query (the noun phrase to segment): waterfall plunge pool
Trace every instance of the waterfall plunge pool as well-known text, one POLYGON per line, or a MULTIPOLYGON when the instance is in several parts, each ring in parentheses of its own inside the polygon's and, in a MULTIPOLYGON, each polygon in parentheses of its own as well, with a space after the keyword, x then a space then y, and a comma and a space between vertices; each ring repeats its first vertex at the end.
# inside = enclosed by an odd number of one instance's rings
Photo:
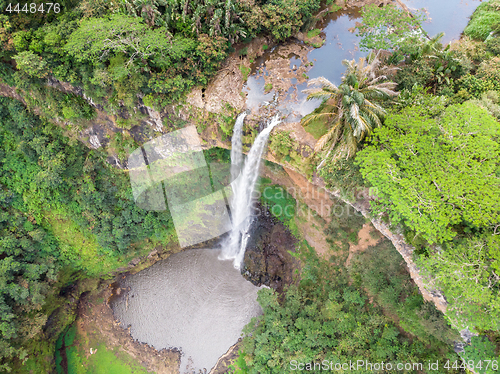
POLYGON ((176 348, 182 351, 180 373, 209 372, 219 359, 240 337, 243 327, 262 312, 257 300, 257 292, 260 288, 247 281, 233 265, 233 261, 222 261, 218 259, 220 249, 189 249, 171 256, 136 274, 126 277, 119 285, 124 292, 112 299, 110 303, 116 317, 124 328, 130 327, 130 332, 133 338, 158 350, 176 348))

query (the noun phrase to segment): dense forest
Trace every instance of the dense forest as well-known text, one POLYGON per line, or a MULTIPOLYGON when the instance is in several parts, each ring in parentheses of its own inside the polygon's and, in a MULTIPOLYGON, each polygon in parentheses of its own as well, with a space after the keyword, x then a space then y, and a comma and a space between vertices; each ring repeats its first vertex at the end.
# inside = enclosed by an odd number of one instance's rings
MULTIPOLYGON (((420 270, 445 296, 449 308, 444 316, 431 302, 425 301, 401 263, 401 257, 387 239, 356 257, 348 268, 336 243, 354 242, 365 218, 333 217, 324 233, 333 249, 330 258, 320 258, 300 234, 294 218, 282 221, 298 237, 297 260, 301 263, 300 280, 280 293, 268 288, 259 292, 263 315, 247 326, 238 357, 230 370, 239 373, 279 373, 291 371, 288 363, 357 360, 396 362, 454 362, 447 372, 466 372, 494 373, 499 369, 473 366, 480 360, 499 360, 500 346, 500 0, 488 0, 477 7, 461 39, 443 47, 441 35, 428 35, 420 28, 425 17, 394 6, 365 5, 356 31, 368 56, 358 61, 347 61, 340 86, 323 78, 309 79, 308 98, 321 100, 321 105, 301 121, 305 129, 315 128, 319 140, 307 159, 296 152, 289 132, 274 131, 268 147, 277 161, 312 178, 318 176, 347 202, 354 202, 358 191, 371 190, 371 218, 383 221, 415 248, 414 259, 420 270), (464 328, 475 334, 459 355, 453 351, 464 328)), ((55 370, 55 342, 75 320, 78 297, 108 284, 135 256, 149 254, 154 248, 176 246, 176 236, 170 212, 149 212, 135 206, 127 171, 109 165, 105 149, 90 149, 74 135, 97 119, 98 110, 114 115, 127 110, 130 123, 141 118, 136 108, 141 103, 160 112, 170 105, 184 105, 186 94, 195 87, 206 87, 228 57, 258 35, 265 35, 279 43, 311 28, 322 5, 338 11, 340 1, 300 0, 116 0, 65 0, 49 10, 37 0, 35 10, 16 8, 5 0, 0 0, 0 232, 0 372, 47 373, 55 370)), ((121 132, 109 144, 124 158, 139 143, 121 132)), ((235 119, 229 119, 222 132, 230 136, 235 119)), ((262 201, 271 207, 284 201, 262 201)), ((215 150, 206 157, 223 158, 215 150)))

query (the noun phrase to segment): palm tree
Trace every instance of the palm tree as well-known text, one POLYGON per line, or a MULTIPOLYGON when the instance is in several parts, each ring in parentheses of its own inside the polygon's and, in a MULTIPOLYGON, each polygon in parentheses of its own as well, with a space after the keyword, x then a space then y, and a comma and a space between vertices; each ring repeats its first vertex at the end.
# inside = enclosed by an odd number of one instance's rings
POLYGON ((375 102, 387 99, 398 94, 393 90, 397 84, 392 82, 382 82, 388 78, 380 74, 378 54, 369 63, 366 58, 361 58, 358 63, 346 60, 342 62, 347 68, 342 79, 342 85, 337 86, 323 77, 310 80, 308 86, 315 85, 319 87, 304 90, 308 95, 307 100, 316 99, 322 99, 330 110, 324 112, 314 113, 305 118, 301 124, 305 125, 316 120, 328 120, 331 126, 328 132, 320 138, 315 147, 315 153, 319 152, 329 145, 328 152, 318 167, 321 167, 332 151, 334 151, 333 160, 344 156, 348 158, 355 154, 359 145, 374 128, 381 126, 386 114, 385 109, 375 102))

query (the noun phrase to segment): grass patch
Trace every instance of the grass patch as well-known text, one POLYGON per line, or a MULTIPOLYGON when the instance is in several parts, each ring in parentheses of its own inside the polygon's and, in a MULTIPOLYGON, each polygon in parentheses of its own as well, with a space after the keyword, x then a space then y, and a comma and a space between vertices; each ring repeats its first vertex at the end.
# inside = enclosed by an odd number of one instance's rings
POLYGON ((252 69, 243 65, 240 65, 239 67, 241 72, 243 76, 243 80, 246 81, 247 81, 249 75, 251 70, 252 69))
POLYGON ((267 83, 269 84, 265 84, 264 88, 264 92, 267 93, 272 90, 273 86, 271 83, 267 83))
POLYGON ((321 33, 321 30, 319 29, 314 29, 309 31, 308 30, 307 37, 309 38, 313 38, 317 36, 321 33))
POLYGON ((85 338, 85 336, 80 335, 77 330, 76 324, 73 324, 58 340, 56 347, 57 348, 56 357, 57 373, 62 373, 63 370, 61 366, 62 358, 59 352, 60 347, 65 349, 67 360, 68 374, 147 374, 148 372, 140 363, 124 352, 120 351, 117 346, 113 349, 108 349, 102 341, 93 341, 91 345, 85 338), (87 358, 87 351, 89 344, 97 351, 87 358))
POLYGON ((329 126, 328 121, 324 119, 319 119, 311 122, 304 126, 304 129, 309 133, 316 139, 320 138, 328 132, 329 126))
POLYGON ((99 374, 145 374, 149 372, 137 362, 132 359, 132 357, 123 352, 120 352, 117 347, 113 350, 107 349, 105 345, 101 344, 94 355, 89 356, 88 364, 88 373, 99 374))
POLYGON ((269 47, 269 46, 265 44, 263 45, 262 46, 262 50, 264 50, 264 51, 268 49, 269 47))

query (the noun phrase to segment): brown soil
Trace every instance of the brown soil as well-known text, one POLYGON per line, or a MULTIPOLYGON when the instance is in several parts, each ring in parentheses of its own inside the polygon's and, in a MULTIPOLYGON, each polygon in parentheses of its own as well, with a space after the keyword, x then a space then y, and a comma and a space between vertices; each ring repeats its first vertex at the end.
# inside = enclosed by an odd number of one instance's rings
POLYGON ((216 364, 208 374, 223 374, 229 372, 229 368, 236 360, 239 354, 239 350, 241 345, 241 339, 239 339, 237 343, 230 347, 228 351, 224 355, 220 357, 216 364))
POLYGON ((362 228, 358 233, 358 240, 357 244, 350 243, 349 254, 345 263, 346 268, 347 266, 348 268, 352 259, 355 254, 360 252, 364 252, 368 247, 376 245, 383 236, 375 229, 371 223, 365 223, 362 228), (376 233, 375 235, 371 233, 376 233))

